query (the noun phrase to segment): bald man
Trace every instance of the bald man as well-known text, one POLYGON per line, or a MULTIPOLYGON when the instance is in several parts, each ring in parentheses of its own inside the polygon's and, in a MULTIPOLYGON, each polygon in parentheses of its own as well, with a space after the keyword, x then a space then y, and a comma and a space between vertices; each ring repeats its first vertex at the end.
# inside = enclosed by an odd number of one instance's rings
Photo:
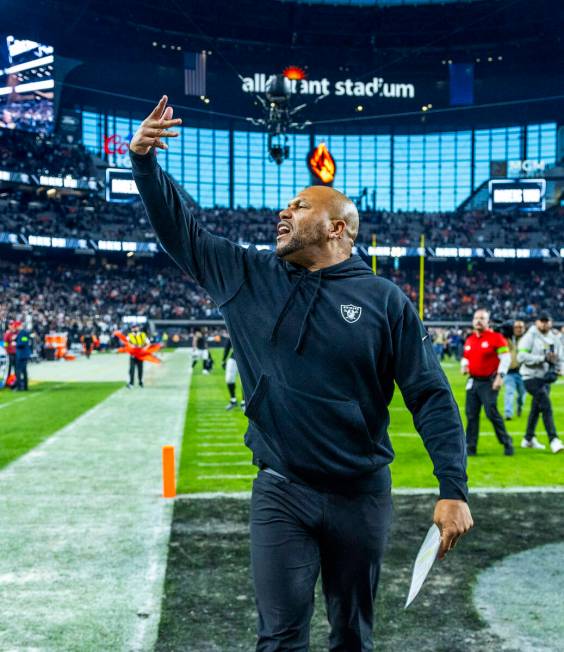
POLYGON ((391 484, 389 466, 394 456, 387 430, 389 419, 388 408, 396 381, 433 461, 441 492, 433 516, 441 531, 441 558, 473 524, 467 502, 465 437, 456 404, 426 332, 409 300, 391 283, 375 275, 352 250, 360 222, 355 204, 332 188, 316 186, 301 191, 279 215, 275 253, 259 252, 253 247, 244 248, 204 230, 191 215, 170 179, 159 169, 153 149, 163 149, 179 123, 164 96, 130 141, 133 174, 151 222, 167 253, 208 291, 223 313, 230 334, 243 387, 249 424, 245 439, 259 472, 254 482, 251 504, 251 560, 258 615, 257 651, 308 650, 316 580, 321 572, 330 627, 330 651, 365 652, 373 649, 373 608, 383 552, 391 521, 391 484))

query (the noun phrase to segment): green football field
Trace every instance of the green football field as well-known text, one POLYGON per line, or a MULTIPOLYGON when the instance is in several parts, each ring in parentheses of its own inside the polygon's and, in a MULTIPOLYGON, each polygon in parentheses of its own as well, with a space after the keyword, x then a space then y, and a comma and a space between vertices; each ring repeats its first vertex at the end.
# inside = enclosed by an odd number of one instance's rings
MULTIPOLYGON (((225 408, 228 398, 221 367, 218 363, 221 358, 220 351, 214 351, 216 363, 211 375, 202 375, 200 363, 193 373, 178 479, 178 493, 249 491, 257 470, 251 465, 251 452, 243 445, 243 437, 246 427, 246 418, 239 408, 227 412, 225 408)), ((471 487, 492 487, 564 485, 564 454, 554 455, 548 449, 544 451, 521 449, 519 445, 525 429, 531 399, 527 397, 523 415, 505 423, 515 444, 515 457, 505 457, 489 422, 482 412, 481 433, 477 457, 469 459, 468 473, 471 487)), ((404 405, 400 394, 397 390, 390 407, 391 421, 390 433, 396 456, 392 469, 395 488, 436 487, 437 483, 432 473, 432 465, 420 438, 413 426, 411 415, 404 405)), ((452 360, 444 365, 465 422, 464 413, 464 389, 466 378, 459 373, 459 364, 452 360)), ((552 400, 557 426, 564 431, 564 381, 559 381, 552 387, 552 400)), ((537 433, 542 443, 547 444, 544 428, 540 422, 537 433)), ((499 397, 498 406, 502 411, 503 396, 499 397)))

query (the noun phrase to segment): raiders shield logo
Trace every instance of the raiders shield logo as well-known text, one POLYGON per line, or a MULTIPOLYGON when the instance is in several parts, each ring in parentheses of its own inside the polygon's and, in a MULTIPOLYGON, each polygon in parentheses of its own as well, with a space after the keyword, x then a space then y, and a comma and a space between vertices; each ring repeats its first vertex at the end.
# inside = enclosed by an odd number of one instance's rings
POLYGON ((341 315, 347 322, 352 323, 357 322, 361 315, 362 308, 350 304, 348 305, 341 305, 341 315))

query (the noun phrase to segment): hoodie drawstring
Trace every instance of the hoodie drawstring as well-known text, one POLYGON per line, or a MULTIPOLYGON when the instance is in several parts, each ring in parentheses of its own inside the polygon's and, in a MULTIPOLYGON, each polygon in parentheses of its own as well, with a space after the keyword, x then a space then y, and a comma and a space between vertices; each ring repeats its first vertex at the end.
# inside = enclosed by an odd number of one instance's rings
POLYGON ((299 277, 288 296, 285 303, 280 312, 273 328, 270 339, 271 344, 275 342, 278 331, 283 320, 290 307, 292 301, 302 281, 305 277, 307 273, 305 270, 299 277))
POLYGON ((319 270, 317 283, 311 299, 306 310, 301 326, 300 331, 296 345, 294 349, 295 353, 299 353, 302 347, 305 337, 307 329, 307 324, 309 317, 320 288, 322 275, 322 271, 319 270))

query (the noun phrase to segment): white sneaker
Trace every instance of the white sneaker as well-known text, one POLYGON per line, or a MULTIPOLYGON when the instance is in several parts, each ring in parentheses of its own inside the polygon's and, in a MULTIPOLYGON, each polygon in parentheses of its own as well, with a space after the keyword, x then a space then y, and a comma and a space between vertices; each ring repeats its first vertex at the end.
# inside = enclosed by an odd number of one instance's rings
POLYGON ((530 448, 534 449, 543 450, 546 448, 545 445, 540 443, 536 437, 534 437, 530 440, 529 440, 525 438, 522 439, 521 444, 521 448, 530 448))
POLYGON ((553 453, 557 453, 564 450, 564 445, 561 441, 561 440, 557 438, 553 438, 550 442, 550 447, 553 453))

